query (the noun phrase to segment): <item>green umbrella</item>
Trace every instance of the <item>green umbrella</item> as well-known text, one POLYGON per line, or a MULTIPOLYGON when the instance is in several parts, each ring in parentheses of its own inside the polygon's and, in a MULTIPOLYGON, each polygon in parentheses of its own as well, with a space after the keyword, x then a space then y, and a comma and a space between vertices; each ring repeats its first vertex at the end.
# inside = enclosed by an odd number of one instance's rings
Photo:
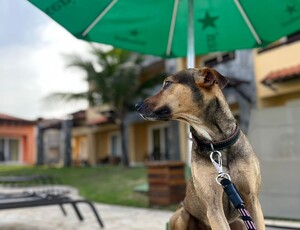
POLYGON ((121 48, 146 54, 150 54, 166 58, 181 57, 188 57, 188 67, 194 67, 195 54, 199 55, 219 51, 228 51, 265 46, 282 37, 294 33, 300 29, 300 0, 191 0, 28 0, 65 28, 76 37, 84 40, 108 44, 121 48))
POLYGON ((199 0, 195 1, 191 0, 73 0, 28 0, 34 5, 40 9, 78 38, 89 41, 98 42, 129 50, 168 58, 177 57, 186 57, 188 52, 192 56, 218 51, 227 51, 265 46, 283 36, 288 35, 300 29, 300 0, 294 0, 199 0))

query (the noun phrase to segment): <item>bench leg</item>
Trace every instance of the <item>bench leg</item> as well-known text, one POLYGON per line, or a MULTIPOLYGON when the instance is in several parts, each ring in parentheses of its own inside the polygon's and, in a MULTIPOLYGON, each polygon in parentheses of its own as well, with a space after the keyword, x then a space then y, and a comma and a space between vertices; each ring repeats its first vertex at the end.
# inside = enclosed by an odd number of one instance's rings
POLYGON ((84 219, 79 210, 77 206, 77 202, 75 201, 71 202, 71 203, 76 213, 78 218, 79 218, 80 221, 83 221, 84 219))
POLYGON ((80 203, 85 203, 89 205, 89 206, 93 212, 99 224, 102 228, 104 228, 104 224, 99 215, 96 209, 92 203, 92 202, 85 200, 77 200, 79 201, 75 201, 73 202, 78 203, 82 202, 80 203))
POLYGON ((61 210, 64 216, 67 216, 67 213, 64 207, 63 208, 63 204, 59 204, 61 210))

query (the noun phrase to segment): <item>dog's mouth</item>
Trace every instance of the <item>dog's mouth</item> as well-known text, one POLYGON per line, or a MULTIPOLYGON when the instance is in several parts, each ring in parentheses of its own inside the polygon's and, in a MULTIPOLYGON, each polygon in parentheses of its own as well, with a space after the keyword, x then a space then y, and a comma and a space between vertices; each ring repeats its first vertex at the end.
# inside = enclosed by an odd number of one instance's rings
POLYGON ((160 107, 159 109, 153 110, 151 105, 149 105, 145 103, 141 103, 136 105, 136 109, 145 120, 152 121, 161 120, 166 121, 171 119, 171 109, 167 106, 160 107))

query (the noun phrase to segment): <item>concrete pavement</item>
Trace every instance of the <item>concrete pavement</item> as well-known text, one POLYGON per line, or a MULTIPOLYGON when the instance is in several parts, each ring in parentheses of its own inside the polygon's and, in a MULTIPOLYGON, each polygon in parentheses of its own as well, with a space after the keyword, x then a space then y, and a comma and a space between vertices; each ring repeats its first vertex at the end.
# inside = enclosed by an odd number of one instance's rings
MULTIPOLYGON (((17 209, 5 210, 0 210, 0 230, 80 230, 92 230, 100 229, 98 223, 90 209, 86 204, 79 204, 79 208, 83 215, 84 221, 80 222, 70 204, 64 206, 68 214, 67 216, 63 216, 62 212, 58 206, 53 206, 17 209)), ((173 212, 167 211, 139 208, 127 207, 112 205, 94 203, 105 225, 105 230, 166 230, 166 224, 173 212)), ((300 223, 288 222, 283 223, 278 221, 274 221, 266 220, 266 223, 279 226, 282 224, 296 229, 300 229, 300 223)), ((72 191, 72 196, 78 197, 77 190, 70 188, 64 188, 72 191)), ((284 229, 292 229, 290 228, 267 228, 267 230, 284 229)))
MULTIPOLYGON (((85 219, 81 223, 77 218, 76 214, 70 205, 65 205, 68 215, 67 217, 63 216, 58 206, 54 206, 30 208, 23 209, 3 210, 0 211, 0 229, 3 230, 76 230, 96 230, 100 229, 99 225, 89 208, 85 204, 80 204, 79 207, 85 219)), ((106 230, 165 230, 165 225, 172 213, 167 211, 144 209, 101 204, 96 204, 96 207, 105 225, 106 230)))
MULTIPOLYGON (((91 212, 90 207, 85 204, 77 204, 85 220, 80 223, 72 206, 67 204, 68 205, 63 205, 67 212, 67 216, 63 215, 58 205, 52 206, 45 206, 30 208, 25 208, 5 210, 0 210, 0 230, 80 230, 92 230, 100 228, 93 213, 91 212)), ((155 230, 165 230, 166 224, 173 212, 157 210, 140 208, 127 207, 94 203, 97 210, 105 225, 105 230, 155 230)), ((34 187, 26 188, 27 191, 45 191, 48 189, 56 190, 54 189, 69 191, 69 196, 76 198, 83 198, 78 195, 78 191, 73 188, 65 186, 52 186, 48 188, 43 186, 44 187, 34 187)), ((15 188, 1 187, 0 192, 10 193, 23 191, 25 188, 15 188)))
MULTIPOLYGON (((0 229, 3 230, 78 230, 96 230, 100 229, 98 224, 94 216, 90 210, 89 207, 84 204, 80 204, 79 207, 85 219, 84 221, 80 222, 70 205, 65 205, 68 215, 67 217, 63 216, 58 206, 54 206, 30 208, 7 210, 0 210, 0 229)), ((104 222, 106 230, 165 230, 165 225, 172 214, 172 212, 166 211, 118 206, 95 203, 96 207, 100 214, 104 222)), ((295 227, 295 229, 300 229, 300 223, 286 222, 285 224, 290 227, 295 227)), ((271 221, 267 220, 266 223, 278 225, 279 221, 271 221)), ((292 228, 274 228, 268 227, 267 230, 290 229, 292 228)))

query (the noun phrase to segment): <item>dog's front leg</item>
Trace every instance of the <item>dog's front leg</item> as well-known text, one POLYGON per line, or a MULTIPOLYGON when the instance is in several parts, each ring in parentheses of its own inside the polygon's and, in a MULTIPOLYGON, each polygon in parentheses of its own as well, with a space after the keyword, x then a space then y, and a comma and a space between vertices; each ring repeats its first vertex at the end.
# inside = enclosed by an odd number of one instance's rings
POLYGON ((208 209, 207 213, 208 221, 209 219, 209 224, 212 230, 230 230, 230 228, 224 213, 223 210, 222 206, 216 206, 208 209))
POLYGON ((192 155, 195 157, 192 161, 192 174, 195 191, 197 195, 202 201, 206 208, 206 215, 207 219, 203 220, 205 224, 209 226, 213 230, 230 230, 230 228, 224 212, 223 205, 223 190, 221 186, 215 182, 215 169, 209 164, 204 163, 199 167, 200 162, 196 159, 197 155, 192 155))
POLYGON ((247 196, 247 198, 245 200, 245 205, 251 216, 252 217, 257 229, 260 230, 265 230, 265 227, 264 218, 261 206, 257 196, 247 196))
MULTIPOLYGON (((221 186, 220 186, 213 181, 212 182, 212 183, 209 182, 205 185, 202 184, 201 187, 205 189, 196 189, 196 193, 197 193, 198 197, 202 197, 204 204, 205 202, 206 210, 206 215, 207 219, 206 224, 213 230, 230 230, 230 228, 224 212, 222 200, 222 196, 223 192, 221 186)), ((198 183, 197 178, 195 181, 196 184, 198 183)), ((195 186, 196 188, 199 186, 195 186)), ((200 180, 199 183, 201 183, 200 180)))
POLYGON ((197 228, 195 224, 192 220, 192 218, 190 214, 182 207, 176 211, 172 216, 169 222, 170 228, 170 230, 191 230, 195 229, 196 230, 197 228))
MULTIPOLYGON (((243 175, 243 178, 248 178, 247 180, 239 181, 240 188, 239 191, 244 200, 245 206, 249 212, 258 230, 265 230, 264 218, 261 206, 259 200, 259 194, 261 181, 261 177, 259 169, 259 164, 257 158, 253 157, 249 161, 248 165, 252 165, 252 167, 250 167, 250 171, 249 171, 243 175), (241 189, 243 188, 249 188, 247 189, 241 189), (250 176, 248 175, 252 175, 252 177, 250 176)), ((248 167, 243 167, 246 168, 248 167)))

